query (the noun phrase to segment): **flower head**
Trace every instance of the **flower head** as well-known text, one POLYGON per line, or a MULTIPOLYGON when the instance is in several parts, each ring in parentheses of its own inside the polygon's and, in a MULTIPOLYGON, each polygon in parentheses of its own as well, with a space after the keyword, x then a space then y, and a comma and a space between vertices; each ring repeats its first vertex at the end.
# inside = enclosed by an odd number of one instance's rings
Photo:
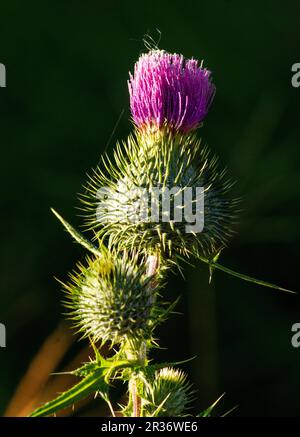
POLYGON ((151 333, 158 319, 163 315, 158 304, 154 302, 152 292, 148 287, 151 277, 146 276, 145 266, 138 266, 137 257, 129 257, 125 252, 121 258, 113 253, 108 254, 105 250, 101 258, 87 259, 87 266, 78 265, 78 271, 72 274, 70 283, 64 285, 67 297, 65 304, 71 311, 69 316, 74 320, 75 325, 84 337, 89 337, 96 341, 102 340, 103 344, 109 340, 112 344, 121 344, 126 341, 131 341, 151 338, 151 333))
POLYGON ((187 381, 187 377, 182 371, 169 367, 165 367, 155 372, 155 373, 150 380, 152 384, 148 384, 142 394, 144 401, 144 405, 145 415, 149 417, 156 416, 171 417, 184 415, 189 407, 190 402, 193 400, 194 392, 191 386, 187 381))
POLYGON ((133 120, 137 127, 141 129, 161 129, 164 125, 179 132, 186 133, 198 127, 207 114, 215 93, 215 87, 210 78, 210 71, 199 66, 196 59, 186 59, 181 55, 168 53, 162 50, 153 50, 141 56, 135 65, 134 74, 130 74, 130 78, 128 82, 130 97, 130 103, 133 120))
POLYGON ((136 131, 136 136, 130 136, 123 150, 119 147, 115 162, 103 160, 107 171, 96 170, 86 186, 86 193, 82 196, 83 208, 86 213, 85 223, 88 228, 93 230, 100 240, 107 239, 110 246, 129 251, 133 249, 146 256, 157 249, 168 258, 180 256, 195 256, 199 254, 210 256, 226 245, 233 232, 236 215, 237 200, 232 198, 229 193, 232 183, 227 177, 225 171, 220 168, 217 158, 196 138, 195 133, 188 135, 170 133, 164 136, 153 136, 148 145, 145 136, 136 131), (204 229, 188 228, 191 223, 198 223, 197 217, 204 217, 204 229), (203 187, 203 198, 196 195, 198 187, 203 187), (189 207, 195 215, 195 220, 189 217, 189 207), (190 200, 184 195, 188 192, 192 193, 190 200), (164 201, 170 193, 169 204, 164 201), (201 202, 202 198, 204 203, 202 211, 201 202), (199 216, 195 213, 199 209, 199 216))

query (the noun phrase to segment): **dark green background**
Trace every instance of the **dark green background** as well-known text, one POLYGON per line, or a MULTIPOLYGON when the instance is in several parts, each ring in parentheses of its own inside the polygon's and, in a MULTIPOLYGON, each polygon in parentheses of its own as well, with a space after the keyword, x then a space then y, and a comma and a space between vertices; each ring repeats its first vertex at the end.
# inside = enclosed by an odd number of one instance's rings
MULTIPOLYGON (((0 349, 0 411, 4 409, 16 386, 42 341, 55 327, 62 311, 60 288, 52 276, 65 279, 77 259, 83 258, 84 252, 73 244, 49 210, 52 205, 75 225, 79 225, 77 193, 81 191, 88 171, 97 164, 101 153, 107 146, 110 151, 115 141, 126 137, 130 130, 127 84, 128 73, 143 48, 142 37, 148 31, 157 40, 156 27, 162 32, 160 48, 205 60, 205 65, 212 70, 217 92, 214 104, 200 135, 220 157, 237 183, 237 192, 243 196, 243 210, 236 236, 222 256, 222 263, 235 269, 298 290, 300 222, 297 213, 299 193, 300 90, 291 87, 291 64, 300 61, 299 6, 297 1, 280 2, 255 0, 247 3, 236 0, 202 1, 53 1, 42 2, 7 0, 0 4, 0 61, 7 67, 7 89, 0 88, 1 200, 1 272, 0 321, 7 325, 7 349, 0 349), (123 115, 115 131, 114 127, 123 109, 123 115)), ((219 410, 224 412, 238 403, 234 416, 287 416, 300 414, 300 350, 291 347, 291 324, 300 321, 299 298, 249 284, 217 272, 210 288, 207 283, 207 267, 196 262, 195 268, 186 268, 186 282, 177 276, 170 278, 167 295, 182 296, 179 308, 186 315, 173 317, 160 331, 161 345, 169 348, 157 354, 161 360, 177 360, 199 355, 187 368, 198 391, 198 409, 206 407, 226 390, 226 395, 219 410)))

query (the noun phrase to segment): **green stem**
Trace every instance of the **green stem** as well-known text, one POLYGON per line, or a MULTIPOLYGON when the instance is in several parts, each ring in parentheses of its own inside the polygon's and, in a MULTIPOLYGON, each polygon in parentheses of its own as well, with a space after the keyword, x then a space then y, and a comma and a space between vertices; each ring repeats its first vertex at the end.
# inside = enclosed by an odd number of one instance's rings
MULTIPOLYGON (((139 377, 134 371, 130 378, 129 385, 129 400, 132 404, 132 417, 142 417, 142 402, 138 392, 137 386, 139 377)), ((153 277, 148 286, 149 298, 150 302, 153 303, 155 299, 154 291, 156 287, 156 280, 155 276, 158 270, 159 266, 159 255, 149 255, 147 262, 147 266, 146 275, 149 277, 153 277)), ((131 343, 127 350, 127 355, 128 359, 134 359, 141 363, 142 366, 146 365, 147 357, 147 345, 146 341, 143 341, 139 344, 135 344, 131 343)))
POLYGON ((132 404, 132 417, 141 417, 142 409, 142 405, 140 396, 138 395, 137 384, 137 375, 133 374, 129 382, 129 391, 132 404))
MULTIPOLYGON (((137 372, 133 371, 130 377, 128 388, 129 394, 129 405, 132 405, 132 417, 141 417, 142 411, 142 406, 141 399, 138 394, 138 384, 139 376, 137 372)), ((138 343, 128 340, 126 346, 126 355, 128 360, 137 362, 141 366, 145 366, 147 359, 147 351, 146 342, 142 341, 138 343)))

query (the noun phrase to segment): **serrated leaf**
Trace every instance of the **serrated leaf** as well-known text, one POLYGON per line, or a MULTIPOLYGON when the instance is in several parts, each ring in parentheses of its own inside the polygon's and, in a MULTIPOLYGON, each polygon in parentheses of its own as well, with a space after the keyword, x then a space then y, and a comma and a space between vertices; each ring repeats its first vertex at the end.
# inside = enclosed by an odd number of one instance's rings
POLYGON ((93 361, 86 363, 79 368, 69 373, 78 376, 83 376, 84 379, 67 391, 63 393, 53 400, 45 404, 36 410, 31 415, 31 417, 47 416, 67 407, 87 397, 93 393, 99 392, 106 402, 108 398, 109 381, 113 373, 121 368, 132 367, 136 365, 136 363, 126 360, 107 360, 101 357, 101 364, 97 361, 93 361))
POLYGON ((108 392, 108 385, 105 381, 105 372, 108 370, 105 368, 99 368, 87 376, 81 381, 70 389, 60 395, 55 399, 45 404, 39 408, 34 411, 30 416, 35 417, 47 416, 67 407, 87 397, 91 394, 97 391, 104 394, 108 392))
POLYGON ((77 369, 68 373, 80 377, 85 377, 92 373, 98 368, 99 368, 99 366, 96 361, 91 361, 84 364, 84 365, 77 369))

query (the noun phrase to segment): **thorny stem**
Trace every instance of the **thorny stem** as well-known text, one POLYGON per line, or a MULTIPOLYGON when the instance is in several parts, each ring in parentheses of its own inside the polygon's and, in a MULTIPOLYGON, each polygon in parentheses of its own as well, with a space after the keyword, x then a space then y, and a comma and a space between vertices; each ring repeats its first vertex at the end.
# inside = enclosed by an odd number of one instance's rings
MULTIPOLYGON (((155 298, 153 291, 155 290, 157 282, 155 276, 158 270, 159 266, 159 255, 149 255, 147 262, 147 268, 146 275, 149 277, 153 277, 148 286, 149 298, 152 304, 155 298)), ((132 404, 132 417, 140 417, 142 413, 142 404, 140 396, 138 395, 137 384, 137 375, 133 374, 129 382, 129 393, 132 404)), ((133 351, 138 357, 138 359, 145 363, 147 356, 147 346, 145 341, 139 345, 138 350, 133 351)))
POLYGON ((133 375, 129 382, 129 390, 132 401, 133 408, 132 411, 132 417, 140 417, 141 415, 141 399, 138 395, 137 390, 137 383, 135 375, 133 375))

